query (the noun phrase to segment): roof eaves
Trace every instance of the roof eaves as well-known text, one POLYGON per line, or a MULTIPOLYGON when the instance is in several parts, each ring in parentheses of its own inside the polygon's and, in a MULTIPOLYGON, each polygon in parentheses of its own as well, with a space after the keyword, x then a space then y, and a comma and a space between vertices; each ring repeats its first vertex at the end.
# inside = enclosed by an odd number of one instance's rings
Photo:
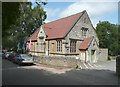
MULTIPOLYGON (((82 49, 80 47, 80 50, 86 50, 88 49, 93 39, 93 37, 89 37, 90 39, 90 40, 87 45, 86 48, 82 48, 82 49)), ((83 40, 83 42, 82 45, 84 42, 83 40)), ((86 39, 87 39, 87 38, 86 37, 86 39)))
POLYGON ((46 38, 46 40, 55 40, 60 39, 64 39, 64 37, 60 37, 58 38, 46 38))

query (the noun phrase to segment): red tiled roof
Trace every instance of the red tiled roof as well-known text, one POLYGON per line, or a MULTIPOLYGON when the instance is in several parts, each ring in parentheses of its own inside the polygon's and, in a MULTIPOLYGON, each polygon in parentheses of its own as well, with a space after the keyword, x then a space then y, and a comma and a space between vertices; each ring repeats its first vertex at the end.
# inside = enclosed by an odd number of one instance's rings
POLYGON ((79 13, 77 14, 63 18, 49 23, 47 23, 43 25, 44 27, 44 29, 48 37, 46 38, 49 39, 60 38, 64 38, 66 35, 68 33, 75 23, 79 18, 82 14, 83 13, 79 13))
MULTIPOLYGON (((46 40, 47 39, 51 39, 64 38, 74 25, 81 16, 85 11, 78 13, 67 17, 63 18, 50 22, 43 25, 43 28, 47 36, 46 40)), ((37 38, 38 30, 34 33, 33 34, 30 38, 32 39, 30 40, 37 40, 37 38)))
POLYGON ((86 50, 88 47, 92 39, 92 37, 87 37, 89 38, 86 38, 80 46, 80 50, 86 50))

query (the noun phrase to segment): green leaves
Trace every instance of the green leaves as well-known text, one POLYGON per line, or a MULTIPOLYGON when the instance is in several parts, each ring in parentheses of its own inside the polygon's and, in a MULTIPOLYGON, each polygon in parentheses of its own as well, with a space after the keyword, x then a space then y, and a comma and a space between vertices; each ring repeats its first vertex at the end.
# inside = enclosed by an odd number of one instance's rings
MULTIPOLYGON (((6 10, 7 11, 9 12, 7 12, 5 13, 4 11, 4 17, 6 17, 6 14, 12 15, 12 17, 11 18, 3 19, 5 20, 4 23, 5 23, 7 22, 5 21, 10 22, 10 20, 15 22, 13 23, 12 21, 9 25, 9 27, 7 27, 7 29, 3 32, 7 32, 5 33, 3 38, 7 40, 3 40, 3 44, 4 42, 3 46, 4 48, 8 47, 9 48, 14 48, 12 47, 16 48, 16 45, 19 41, 21 45, 22 44, 24 40, 25 39, 31 35, 31 34, 35 32, 35 30, 41 26, 43 22, 46 18, 47 17, 46 13, 40 5, 35 6, 32 10, 32 3, 30 2, 21 2, 16 10, 16 14, 11 14, 11 11, 10 13, 11 9, 10 11, 6 10), (9 44, 5 42, 9 41, 11 43, 10 47, 9 45, 6 44, 9 44), (19 14, 16 17, 16 15, 18 12, 19 14)), ((8 24, 3 24, 6 25, 8 24)), ((8 8, 10 8, 9 6, 8 8)), ((14 8, 16 8, 15 6, 14 8)))
POLYGON ((7 31, 8 31, 11 25, 15 23, 16 20, 19 15, 19 7, 20 3, 18 2, 3 2, 2 5, 2 37, 7 37, 7 35, 9 35, 7 31))
POLYGON ((103 22, 98 23, 96 29, 97 34, 100 41, 98 42, 100 43, 99 47, 104 48, 108 48, 109 50, 109 55, 117 55, 118 53, 118 48, 119 50, 118 43, 118 34, 120 37, 120 34, 118 32, 118 25, 112 24, 107 21, 103 21, 103 22))

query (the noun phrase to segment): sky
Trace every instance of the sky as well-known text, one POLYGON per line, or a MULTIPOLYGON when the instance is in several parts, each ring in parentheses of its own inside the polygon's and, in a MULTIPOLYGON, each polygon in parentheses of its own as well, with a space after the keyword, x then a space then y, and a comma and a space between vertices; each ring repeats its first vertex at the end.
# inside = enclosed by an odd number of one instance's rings
MULTIPOLYGON (((47 19, 45 21, 46 23, 51 21, 59 19, 67 16, 81 12, 84 10, 86 10, 89 16, 94 27, 96 27, 96 24, 100 22, 98 21, 109 21, 109 22, 114 24, 118 24, 118 0, 57 0, 59 1, 55 0, 57 1, 53 0, 48 0, 48 4, 44 6, 42 6, 46 12, 47 14, 47 19)), ((36 5, 33 1, 33 8, 36 5)))

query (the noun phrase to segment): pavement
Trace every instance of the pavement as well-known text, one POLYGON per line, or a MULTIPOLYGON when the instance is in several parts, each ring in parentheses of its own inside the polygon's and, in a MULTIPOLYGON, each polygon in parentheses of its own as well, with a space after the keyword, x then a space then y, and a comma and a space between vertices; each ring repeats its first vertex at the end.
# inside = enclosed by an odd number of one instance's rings
POLYGON ((116 72, 116 60, 113 60, 109 61, 99 61, 96 63, 91 64, 93 63, 82 63, 80 67, 82 69, 90 69, 103 70, 110 70, 116 72))
POLYGON ((5 85, 118 85, 118 79, 116 75, 115 68, 115 61, 99 62, 98 63, 94 65, 90 64, 87 64, 83 66, 82 67, 81 65, 82 69, 77 69, 77 70, 69 68, 58 68, 48 67, 45 65, 38 64, 32 65, 26 65, 20 66, 16 64, 15 64, 10 61, 3 59, 2 62, 2 84, 5 85), (87 66, 88 68, 85 67, 87 66))

